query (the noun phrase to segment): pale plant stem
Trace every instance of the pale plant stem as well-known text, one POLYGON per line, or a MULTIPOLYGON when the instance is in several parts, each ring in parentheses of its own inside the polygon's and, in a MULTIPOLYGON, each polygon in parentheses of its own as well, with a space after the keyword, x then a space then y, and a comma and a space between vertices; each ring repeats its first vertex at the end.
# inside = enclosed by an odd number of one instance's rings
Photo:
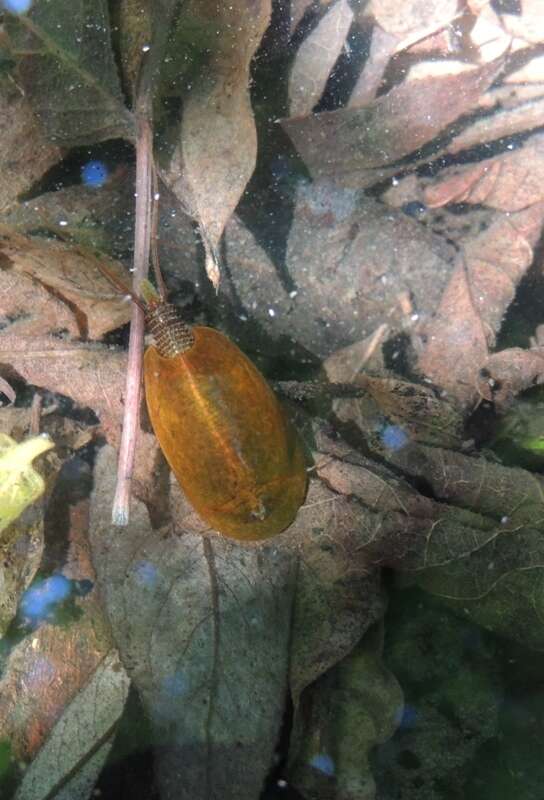
MULTIPOLYGON (((144 339, 144 314, 137 305, 133 303, 129 343, 123 426, 119 453, 117 482, 112 511, 112 524, 119 526, 128 526, 132 476, 133 472, 138 431, 142 380, 142 358, 144 339)), ((141 281, 147 277, 151 240, 153 158, 153 136, 148 103, 141 102, 141 112, 137 114, 136 173, 136 187, 133 291, 138 296, 141 281)))

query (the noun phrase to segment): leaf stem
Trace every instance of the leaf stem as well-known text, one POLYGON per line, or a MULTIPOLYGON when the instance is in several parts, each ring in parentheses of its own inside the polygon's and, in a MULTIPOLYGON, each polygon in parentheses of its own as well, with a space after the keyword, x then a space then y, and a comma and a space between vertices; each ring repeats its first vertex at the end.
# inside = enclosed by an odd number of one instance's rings
MULTIPOLYGON (((132 310, 125 397, 125 407, 118 465, 117 482, 112 511, 112 524, 119 526, 128 526, 131 486, 139 422, 142 376, 142 358, 144 339, 144 313, 135 303, 132 310)), ((147 277, 151 242, 153 151, 150 96, 147 91, 140 95, 136 116, 137 131, 136 150, 136 189, 133 292, 138 295, 141 281, 147 277)))

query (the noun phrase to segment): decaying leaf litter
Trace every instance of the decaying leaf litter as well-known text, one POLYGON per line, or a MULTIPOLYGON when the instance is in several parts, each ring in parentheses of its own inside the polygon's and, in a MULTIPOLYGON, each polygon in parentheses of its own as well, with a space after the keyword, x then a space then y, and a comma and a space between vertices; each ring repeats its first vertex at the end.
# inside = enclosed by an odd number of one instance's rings
MULTIPOLYGON (((454 704, 449 717, 419 698, 419 711, 410 704, 417 693, 388 639, 383 568, 465 616, 459 623, 440 606, 452 636, 487 629, 542 652, 542 476, 498 462, 466 426, 483 405, 503 413, 520 392, 543 381, 540 317, 523 344, 496 346, 521 284, 540 286, 544 87, 539 0, 511 4, 446 0, 412 0, 400 10, 399 3, 293 2, 289 8, 241 1, 217 9, 215 2, 137 4, 73 3, 69 20, 60 3, 36 2, 25 15, 4 12, 0 42, 0 104, 10 111, 0 138, 0 360, 2 376, 19 394, 16 407, 0 409, 2 431, 21 441, 32 427, 26 399, 36 392, 44 401, 33 419, 58 445, 36 465, 47 478, 44 497, 16 521, 2 552, 2 645, 0 781, 16 798, 85 797, 116 760, 130 683, 150 725, 144 747, 154 749, 155 791, 161 797, 258 797, 273 760, 288 696, 293 705, 291 738, 282 775, 305 796, 353 798, 420 796, 438 781, 465 781, 475 750, 459 745, 454 728, 476 725, 482 710, 454 704), (160 200, 159 251, 168 282, 193 318, 223 327, 274 374, 274 359, 288 365, 290 379, 322 370, 336 383, 353 382, 365 391, 361 398, 335 400, 326 423, 311 404, 296 411, 314 461, 308 498, 290 530, 262 547, 241 546, 209 534, 172 481, 143 415, 136 456, 131 524, 119 531, 109 521, 125 393, 126 353, 100 339, 126 321, 131 311, 97 272, 97 258, 120 272, 132 263, 135 167, 109 140, 136 141, 142 74, 150 83, 160 200), (86 184, 84 166, 93 159, 103 164, 106 183, 86 184), (434 737, 453 753, 448 763, 436 763, 425 748, 434 737), (382 753, 408 753, 393 766, 370 752, 400 729, 382 753), (54 585, 59 602, 43 600, 54 585)), ((480 730, 479 745, 497 736, 505 674, 489 673, 489 641, 481 659, 487 724, 480 730)))

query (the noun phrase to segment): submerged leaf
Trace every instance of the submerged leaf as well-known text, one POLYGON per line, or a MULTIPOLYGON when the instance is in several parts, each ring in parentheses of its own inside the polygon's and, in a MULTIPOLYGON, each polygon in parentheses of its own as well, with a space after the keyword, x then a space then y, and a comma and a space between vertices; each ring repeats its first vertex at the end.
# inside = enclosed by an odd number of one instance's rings
POLYGON ((53 0, 53 2, 35 2, 27 14, 13 15, 7 13, 5 22, 13 55, 18 63, 19 78, 50 140, 60 145, 71 147, 117 137, 133 138, 134 133, 132 119, 124 104, 111 45, 107 2, 103 0, 75 0, 70 5, 69 14, 64 3, 53 0))
POLYGON ((237 205, 254 170, 257 150, 257 135, 248 91, 250 63, 269 21, 271 10, 270 0, 234 0, 230 4, 217 3, 213 0, 198 2, 194 0, 183 7, 182 21, 188 21, 199 33, 200 50, 209 53, 207 66, 199 70, 186 89, 178 144, 165 177, 169 185, 199 223, 206 252, 206 267, 209 278, 217 288, 219 280, 217 250, 225 225, 237 205))
POLYGON ((13 204, 18 196, 29 190, 60 157, 60 148, 47 142, 27 98, 12 86, 9 91, 5 85, 0 92, 0 119, 2 119, 2 135, 0 139, 0 208, 3 212, 13 204))
POLYGON ((96 339, 129 321, 131 308, 99 268, 103 263, 121 283, 128 283, 126 270, 118 263, 97 255, 88 249, 54 241, 23 236, 10 229, 0 225, 0 256, 4 268, 0 273, 0 285, 3 291, 3 299, 0 303, 0 314, 13 320, 20 335, 25 328, 27 333, 49 332, 63 328, 66 319, 70 332, 83 338, 96 339), (45 310, 37 307, 36 296, 45 302, 45 310), (55 308, 59 308, 60 318, 54 312, 55 308))
POLYGON ((480 97, 492 83, 503 66, 501 61, 452 75, 426 77, 406 81, 369 105, 361 108, 345 108, 303 117, 282 120, 282 125, 314 177, 329 175, 351 183, 361 183, 356 172, 388 166, 423 147, 439 134, 444 133, 453 122, 471 111, 478 103, 480 97))

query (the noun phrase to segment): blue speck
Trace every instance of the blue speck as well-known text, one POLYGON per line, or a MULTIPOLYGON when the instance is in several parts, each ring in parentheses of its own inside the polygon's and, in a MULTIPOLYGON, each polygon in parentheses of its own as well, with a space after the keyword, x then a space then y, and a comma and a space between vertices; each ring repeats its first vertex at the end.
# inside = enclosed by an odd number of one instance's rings
POLYGON ((406 215, 417 218, 422 217, 426 213, 427 207, 422 203, 416 200, 407 202, 402 205, 401 209, 406 215))
POLYGON ((415 727, 419 716, 415 707, 409 704, 406 704, 398 708, 395 714, 395 721, 400 729, 411 729, 415 727))
POLYGON ((72 586, 74 594, 80 597, 84 597, 91 592, 94 586, 93 580, 85 579, 80 580, 76 580, 72 582, 72 586))
POLYGON ((98 160, 91 160, 82 167, 81 174, 82 182, 89 187, 98 188, 104 185, 108 178, 108 170, 105 164, 98 160))
POLYGON ((333 776, 335 773, 335 767, 333 759, 329 755, 325 754, 317 754, 311 759, 310 764, 311 766, 329 776, 333 776))
POLYGON ((407 444, 408 440, 408 436, 404 430, 400 426, 394 425, 386 425, 383 429, 381 433, 382 442, 385 447, 392 450, 399 450, 407 444))
POLYGON ((188 689, 188 683, 186 677, 180 673, 175 673, 166 677, 163 682, 163 691, 170 697, 179 697, 185 694, 188 689))
POLYGON ((156 567, 151 562, 145 561, 140 561, 135 566, 135 573, 136 581, 140 586, 144 586, 148 588, 154 588, 157 584, 159 575, 156 567))
POLYGON ((18 14, 26 13, 31 7, 33 3, 33 0, 2 0, 2 4, 5 9, 10 12, 18 14))
POLYGON ((41 580, 32 585, 23 595, 20 604, 20 612, 30 623, 35 625, 44 620, 54 618, 55 606, 62 602, 72 593, 72 581, 60 574, 55 574, 44 580, 41 580))

